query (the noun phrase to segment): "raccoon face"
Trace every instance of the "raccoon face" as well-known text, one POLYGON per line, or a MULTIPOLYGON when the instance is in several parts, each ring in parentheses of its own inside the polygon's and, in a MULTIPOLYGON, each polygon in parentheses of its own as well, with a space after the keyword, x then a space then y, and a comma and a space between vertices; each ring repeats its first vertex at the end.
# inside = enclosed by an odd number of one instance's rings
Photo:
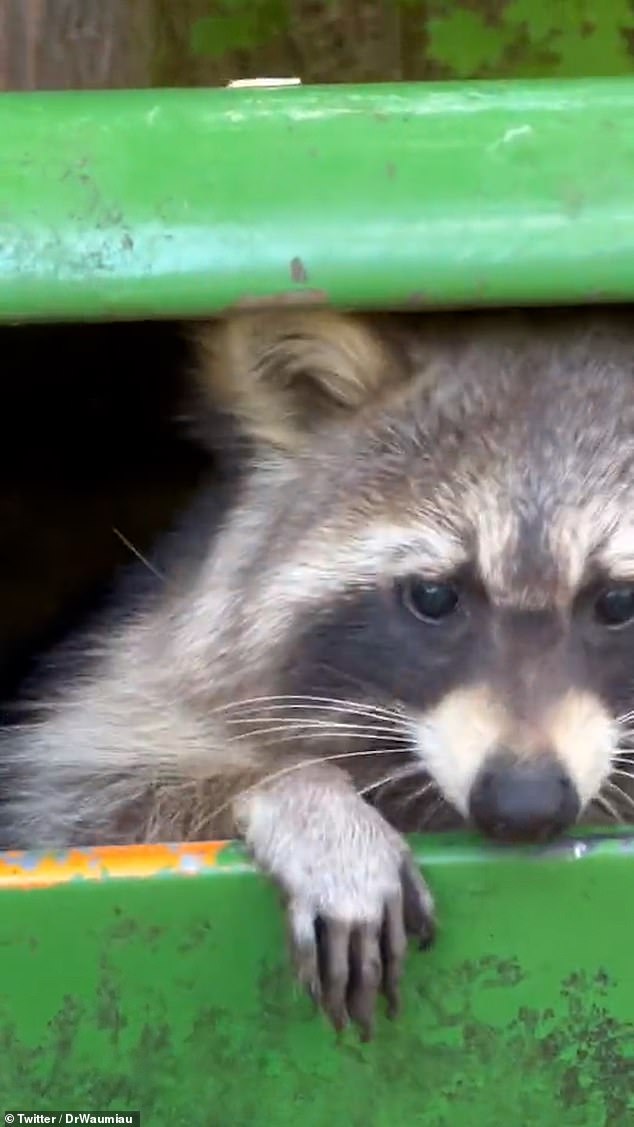
MULTIPOLYGON (((598 800, 612 810, 634 708, 634 379, 630 369, 634 332, 618 317, 500 317, 450 320, 444 328, 407 325, 397 343, 381 335, 379 322, 354 322, 363 337, 362 364, 355 367, 353 350, 338 356, 336 343, 344 318, 328 321, 329 383, 350 381, 362 399, 340 419, 341 388, 336 423, 327 411, 296 431, 282 485, 272 489, 266 539, 244 573, 258 576, 263 638, 269 621, 268 663, 275 667, 275 690, 279 695, 355 703, 396 714, 412 755, 449 805, 491 837, 502 840, 543 840, 565 829, 598 800)), ((295 403, 285 419, 302 415, 295 403)))

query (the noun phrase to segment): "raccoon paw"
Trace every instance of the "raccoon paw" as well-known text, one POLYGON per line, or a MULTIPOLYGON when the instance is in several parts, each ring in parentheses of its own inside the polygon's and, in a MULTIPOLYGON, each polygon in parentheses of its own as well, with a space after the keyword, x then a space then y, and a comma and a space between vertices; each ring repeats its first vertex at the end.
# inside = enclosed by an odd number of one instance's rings
POLYGON ((308 890, 289 899, 287 910, 292 954, 297 976, 317 1005, 321 1007, 337 1030, 344 1028, 349 1020, 359 1027, 363 1040, 371 1039, 378 994, 385 994, 390 1018, 396 1016, 400 1007, 399 987, 407 946, 407 934, 417 937, 421 949, 427 949, 433 942, 435 931, 432 898, 410 854, 404 853, 399 862, 385 868, 385 880, 373 887, 369 885, 357 911, 350 911, 343 888, 340 898, 334 889, 327 906, 320 905, 308 890))
POLYGON ((298 771, 295 782, 261 790, 240 806, 239 817, 243 835, 257 863, 281 888, 286 904, 292 955, 298 978, 338 1030, 352 1020, 366 1040, 371 1036, 378 993, 386 995, 390 1016, 395 1016, 399 1007, 399 986, 409 935, 417 936, 421 949, 430 946, 434 937, 434 910, 432 897, 402 837, 348 786, 306 777, 299 786, 298 771))

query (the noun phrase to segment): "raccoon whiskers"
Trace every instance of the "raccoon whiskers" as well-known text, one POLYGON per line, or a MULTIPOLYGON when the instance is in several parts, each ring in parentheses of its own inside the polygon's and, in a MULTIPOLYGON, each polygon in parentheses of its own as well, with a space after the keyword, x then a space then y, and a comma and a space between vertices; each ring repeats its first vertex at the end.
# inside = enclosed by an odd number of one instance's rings
POLYGON ((612 757, 612 763, 622 767, 634 768, 634 756, 633 752, 629 751, 617 754, 612 757))
POLYGON ((419 764, 410 764, 391 772, 382 778, 360 789, 357 793, 362 797, 375 791, 377 799, 381 791, 389 789, 389 787, 397 783, 416 776, 420 773, 420 768, 419 764))
POLYGON ((615 727, 615 747, 614 758, 620 758, 627 756, 631 756, 634 752, 634 710, 617 717, 614 723, 615 727))
POLYGON ((112 531, 130 552, 157 578, 163 582, 165 581, 165 576, 154 567, 151 563, 128 539, 120 530, 113 526, 112 531))
MULTIPOLYGON (((367 745, 353 751, 337 753, 332 756, 327 754, 298 763, 294 763, 290 769, 297 769, 303 766, 327 761, 331 758, 348 758, 384 755, 412 755, 411 745, 400 732, 368 735, 366 730, 344 729, 332 730, 325 726, 314 730, 281 729, 284 734, 272 734, 270 729, 242 734, 227 741, 228 744, 234 744, 246 739, 251 734, 270 738, 258 738, 255 746, 257 752, 290 744, 307 744, 313 741, 329 744, 338 741, 361 741, 367 745), (377 742, 388 746, 375 747, 371 746, 377 742)), ((154 764, 156 781, 172 787, 173 761, 170 756, 163 762, 155 756, 154 764)), ((195 782, 199 783, 208 776, 208 765, 205 757, 198 756, 191 767, 195 782)), ((289 767, 280 768, 282 774, 286 773, 289 767)), ((225 810, 226 802, 218 812, 225 810)))
POLYGON ((375 726, 351 725, 342 722, 316 721, 289 721, 285 723, 247 730, 230 736, 226 743, 233 744, 264 736, 279 735, 282 743, 294 738, 301 739, 313 733, 324 737, 337 736, 364 737, 369 740, 392 741, 399 738, 405 740, 405 736, 401 729, 375 726))
MULTIPOLYGON (((604 785, 610 789, 617 797, 619 803, 623 803, 626 807, 633 811, 634 811, 634 798, 625 791, 615 782, 609 779, 604 785)), ((623 820, 623 818, 619 816, 618 820, 623 820)))
POLYGON ((608 813, 614 822, 620 823, 622 820, 618 812, 611 802, 602 794, 598 794, 591 805, 600 807, 604 812, 608 813))
POLYGON ((335 710, 329 709, 322 715, 315 715, 312 710, 307 710, 307 715, 287 715, 283 713, 267 715, 256 714, 248 716, 227 719, 222 722, 228 727, 240 727, 245 728, 259 724, 273 725, 277 724, 303 726, 330 725, 334 727, 343 727, 347 726, 359 728, 365 726, 370 730, 387 731, 403 731, 404 727, 403 723, 372 716, 367 717, 362 714, 354 713, 347 709, 335 710))
POLYGON ((399 711, 369 704, 353 699, 303 695, 271 695, 237 700, 211 710, 214 716, 237 710, 244 712, 258 705, 260 713, 277 710, 285 712, 298 709, 333 711, 359 714, 368 718, 383 719, 403 723, 403 715, 399 711))
MULTIPOLYGON (((404 745, 394 745, 383 748, 363 748, 353 751, 318 757, 293 765, 299 769, 305 765, 314 765, 318 763, 324 763, 343 758, 357 758, 381 755, 403 755, 410 754, 410 747, 404 745)), ((292 743, 297 739, 296 735, 266 742, 259 741, 258 748, 276 746, 281 743, 292 743)), ((320 732, 306 735, 303 739, 307 741, 311 739, 315 740, 324 739, 320 732)), ((328 735, 328 739, 347 739, 347 733, 336 733, 328 735)), ((366 738, 360 734, 359 739, 366 738)), ((268 775, 264 781, 269 782, 268 775)), ((281 769, 285 774, 285 769, 281 769)))
POLYGON ((422 786, 408 795, 398 803, 399 808, 404 811, 406 807, 411 811, 416 804, 428 796, 435 796, 435 800, 426 810, 423 806, 422 816, 416 826, 418 832, 428 828, 438 813, 444 809, 450 809, 450 804, 445 798, 436 781, 428 776, 422 786))
POLYGON ((276 705, 275 709, 243 710, 236 716, 226 715, 220 718, 223 724, 232 725, 261 722, 302 721, 306 718, 318 721, 332 717, 333 722, 340 722, 340 716, 351 717, 358 723, 364 722, 386 726, 403 728, 406 718, 399 716, 385 716, 346 706, 341 707, 305 705, 293 707, 276 705))
POLYGON ((427 778, 424 784, 419 788, 403 798, 399 803, 399 806, 404 807, 409 806, 418 799, 422 798, 426 794, 434 787, 438 792, 437 784, 431 779, 427 778))
POLYGON ((217 807, 207 815, 207 820, 212 820, 227 810, 233 803, 264 786, 294 772, 303 770, 308 767, 316 766, 334 762, 362 757, 384 756, 391 754, 406 752, 408 749, 401 746, 376 749, 364 749, 315 757, 291 764, 259 779, 257 783, 252 784, 237 793, 217 807))
MULTIPOLYGON (((358 676, 352 673, 349 669, 343 670, 338 667, 335 669, 332 665, 327 662, 322 661, 319 666, 320 670, 330 674, 336 673, 340 680, 353 686, 364 694, 368 688, 368 683, 358 676)), ((401 702, 395 697, 395 702, 398 708, 401 706, 401 702)))
MULTIPOLYGON (((612 770, 612 775, 619 775, 623 777, 632 780, 634 783, 634 770, 625 770, 621 767, 617 767, 612 770)), ((628 766, 632 767, 631 762, 628 766)))
POLYGON ((437 813, 445 807, 449 807, 449 804, 440 793, 437 799, 429 809, 425 812, 418 828, 421 831, 428 826, 433 820, 437 813))

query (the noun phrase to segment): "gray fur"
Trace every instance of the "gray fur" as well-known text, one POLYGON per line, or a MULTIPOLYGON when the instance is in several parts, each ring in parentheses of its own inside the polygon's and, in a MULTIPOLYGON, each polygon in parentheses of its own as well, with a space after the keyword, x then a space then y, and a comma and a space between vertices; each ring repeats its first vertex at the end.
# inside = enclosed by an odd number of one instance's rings
MULTIPOLYGON (((263 457, 201 567, 182 589, 177 569, 158 598, 110 636, 106 630, 90 643, 93 659, 87 673, 61 689, 34 727, 6 733, 2 755, 24 767, 22 790, 9 807, 12 841, 21 846, 62 844, 93 839, 123 840, 181 836, 205 788, 277 766, 278 751, 261 752, 256 741, 235 739, 221 710, 239 700, 283 692, 279 677, 300 615, 347 590, 385 580, 412 567, 434 574, 475 555, 494 598, 521 606, 571 598, 592 559, 620 572, 634 560, 634 386, 632 375, 632 335, 629 314, 452 318, 447 325, 403 323, 422 374, 382 402, 317 435, 301 454, 263 457), (522 524, 537 527, 541 541, 534 571, 526 571, 531 553, 516 554, 522 524), (539 562, 557 566, 546 591, 539 562), (133 824, 124 816, 130 798, 135 809, 133 824)), ((205 799, 194 820, 200 834, 215 834, 228 828, 226 816, 214 821, 205 799)))
MULTIPOLYGON (((276 453, 261 446, 258 465, 244 482, 237 502, 195 573, 169 575, 159 595, 113 633, 104 630, 90 642, 94 657, 83 676, 62 687, 33 724, 3 736, 0 757, 15 765, 17 782, 6 812, 8 844, 19 847, 214 837, 242 833, 256 857, 290 896, 295 930, 304 916, 324 912, 333 922, 378 927, 387 902, 402 895, 399 873, 408 851, 394 830, 354 792, 380 781, 387 759, 359 760, 357 724, 385 722, 384 710, 418 774, 424 769, 455 810, 466 812, 469 786, 495 743, 515 732, 520 754, 538 753, 546 739, 561 758, 588 807, 609 777, 618 743, 618 719, 593 684, 579 684, 561 665, 540 684, 538 656, 530 658, 527 676, 507 695, 495 679, 453 689, 429 710, 373 698, 362 685, 355 713, 356 687, 342 683, 340 707, 310 702, 310 685, 302 691, 311 728, 288 709, 289 663, 305 624, 334 603, 412 573, 441 578, 467 565, 477 573, 493 613, 548 611, 569 627, 577 597, 593 574, 634 581, 634 334, 629 313, 575 314, 404 319, 378 347, 382 320, 373 318, 360 371, 351 368, 350 332, 345 332, 344 378, 356 395, 335 394, 338 318, 315 320, 315 335, 327 332, 326 373, 301 370, 296 339, 287 392, 293 399, 276 453), (319 418, 305 423, 301 380, 320 384, 319 418), (380 357, 390 354, 385 385, 380 388, 380 357), (312 761, 333 754, 351 756, 325 766, 312 761), (370 363, 366 403, 357 402, 370 363), (320 854, 327 863, 317 880, 320 854)), ((282 343, 275 338, 275 319, 245 337, 273 356, 267 334, 282 351, 289 315, 285 315, 282 343)), ((236 412, 249 424, 249 358, 247 349, 236 412)), ((416 895, 419 933, 432 914, 431 899, 422 885, 416 895)), ((283 409, 284 385, 275 384, 275 411, 283 409)), ((258 402, 267 386, 258 374, 258 402)))

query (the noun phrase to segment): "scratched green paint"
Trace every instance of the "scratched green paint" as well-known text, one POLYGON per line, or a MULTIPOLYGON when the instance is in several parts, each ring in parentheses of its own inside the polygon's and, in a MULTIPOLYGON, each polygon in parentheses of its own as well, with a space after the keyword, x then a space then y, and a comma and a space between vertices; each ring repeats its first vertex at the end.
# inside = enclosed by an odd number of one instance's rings
POLYGON ((364 1047, 350 1031, 338 1041, 293 985, 284 955, 282 916, 272 890, 245 867, 238 849, 206 877, 176 876, 140 881, 79 882, 51 889, 0 892, 0 946, 4 979, 0 996, 0 1090, 4 1106, 137 1107, 150 1127, 317 1126, 334 1123, 388 1127, 506 1127, 510 1124, 575 1127, 630 1127, 634 1113, 634 981, 628 937, 634 932, 634 899, 627 891, 633 879, 634 843, 618 837, 588 842, 585 854, 571 844, 544 854, 485 851, 461 836, 415 843, 439 902, 442 929, 433 954, 411 951, 404 989, 405 1012, 397 1024, 380 1017, 375 1042, 364 1047))
POLYGON ((0 137, 4 160, 0 180, 0 316, 1 320, 106 317, 196 316, 273 301, 328 304, 371 308, 631 300, 634 296, 634 81, 623 78, 545 82, 402 84, 268 90, 174 90, 2 96, 0 100, 0 137))

